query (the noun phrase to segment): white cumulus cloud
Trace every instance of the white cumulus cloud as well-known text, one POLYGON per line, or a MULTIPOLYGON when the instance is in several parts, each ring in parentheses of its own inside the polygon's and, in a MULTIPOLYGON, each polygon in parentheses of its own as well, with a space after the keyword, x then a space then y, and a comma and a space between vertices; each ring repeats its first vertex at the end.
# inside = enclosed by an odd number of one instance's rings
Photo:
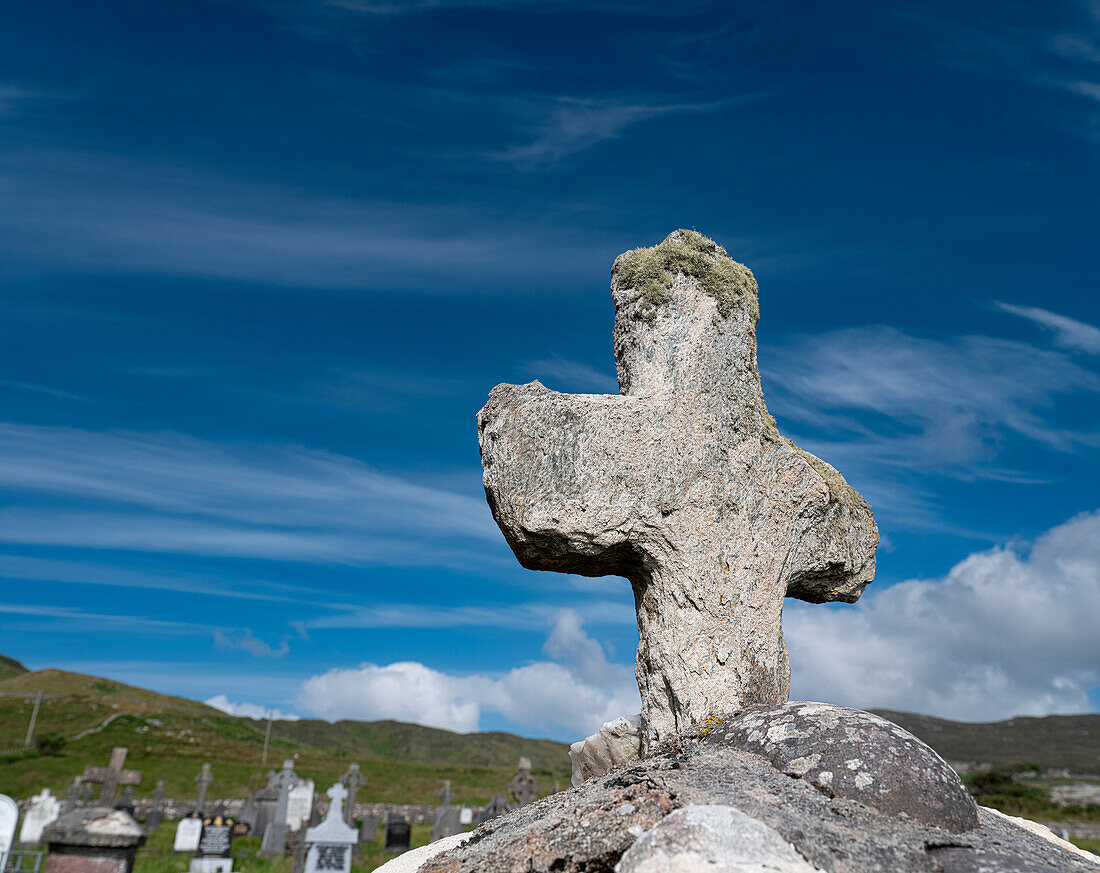
POLYGON ((277 708, 271 708, 248 702, 231 702, 225 694, 219 694, 204 701, 206 705, 210 706, 231 715, 255 719, 266 719, 270 717, 277 720, 292 721, 299 720, 299 715, 285 712, 277 708))
POLYGON ((873 589, 853 607, 830 608, 788 604, 785 626, 792 659, 792 697, 859 706, 907 710, 961 720, 997 720, 1014 716, 1093 711, 1088 692, 1100 684, 1100 638, 1096 624, 1100 611, 1100 511, 1079 516, 1046 532, 1029 547, 999 547, 969 555, 938 580, 909 580, 875 593, 873 589))
POLYGON ((397 719, 462 732, 477 731, 483 711, 495 711, 524 729, 580 738, 593 732, 604 720, 639 711, 638 692, 631 667, 609 663, 602 646, 584 632, 579 615, 569 609, 558 612, 543 652, 555 660, 540 661, 516 667, 503 675, 457 675, 443 672, 411 660, 387 665, 363 664, 354 668, 336 669, 308 678, 301 687, 297 704, 303 709, 324 719, 397 719))

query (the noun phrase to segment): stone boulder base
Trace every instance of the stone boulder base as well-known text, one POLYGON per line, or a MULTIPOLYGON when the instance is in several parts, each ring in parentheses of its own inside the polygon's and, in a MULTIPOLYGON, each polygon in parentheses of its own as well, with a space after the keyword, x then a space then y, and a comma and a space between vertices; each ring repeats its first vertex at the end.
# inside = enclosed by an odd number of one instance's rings
POLYGON ((724 745, 761 755, 787 776, 803 779, 825 794, 855 800, 887 814, 905 816, 958 833, 978 827, 978 807, 949 765, 925 743, 890 721, 867 712, 818 703, 794 702, 783 705, 756 707, 740 713, 707 732, 704 742, 714 745, 724 745))
POLYGON ((86 807, 64 814, 45 828, 41 839, 49 845, 49 854, 45 866, 45 873, 132 873, 137 848, 145 843, 145 835, 140 825, 125 811, 101 807, 86 807))
POLYGON ((651 756, 519 809, 481 826, 463 846, 439 854, 419 868, 422 873, 647 873, 661 869, 681 873, 763 870, 841 873, 959 873, 990 869, 1050 873, 1100 873, 1100 866, 961 797, 957 777, 949 785, 938 757, 895 725, 886 730, 869 714, 816 703, 745 711, 697 735, 680 737, 657 748, 651 756), (829 792, 805 777, 835 753, 849 775, 829 792), (909 778, 924 779, 923 767, 931 769, 926 808, 918 817, 912 797, 900 787, 909 778), (824 756, 797 775, 798 745, 804 741, 824 756), (888 789, 881 795, 855 780, 861 771, 888 789), (860 767, 847 768, 854 747, 858 747, 860 767), (888 751, 896 747, 909 751, 907 756, 888 751), (958 832, 967 820, 977 826, 958 832))

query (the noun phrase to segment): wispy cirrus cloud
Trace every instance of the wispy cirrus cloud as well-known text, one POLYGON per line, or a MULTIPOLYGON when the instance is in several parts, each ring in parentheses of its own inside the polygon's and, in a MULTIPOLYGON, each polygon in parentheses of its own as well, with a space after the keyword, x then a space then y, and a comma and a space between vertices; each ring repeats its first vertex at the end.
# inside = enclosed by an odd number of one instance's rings
POLYGON ((549 387, 555 387, 555 383, 560 383, 563 390, 577 392, 618 393, 618 384, 614 369, 602 370, 587 364, 555 355, 549 358, 530 361, 524 365, 524 370, 537 379, 551 383, 549 387))
POLYGON ((613 99, 584 99, 561 97, 552 103, 535 129, 531 140, 487 156, 525 170, 536 170, 551 167, 567 156, 589 149, 601 143, 621 137, 627 128, 644 121, 675 114, 709 111, 727 105, 733 101, 698 103, 625 102, 613 99))
POLYGON ((110 272, 198 276, 290 287, 372 290, 397 288, 437 292, 476 283, 538 274, 550 282, 602 268, 607 253, 570 228, 496 217, 471 204, 387 201, 306 193, 283 186, 244 181, 185 167, 167 168, 152 161, 83 152, 33 150, 0 156, 0 183, 8 206, 0 215, 0 251, 12 265, 27 262, 110 272))
MULTIPOLYGON (((1060 455, 1100 446, 1100 432, 1093 421, 1052 417, 1060 398, 1095 396, 1100 390, 1100 377, 1064 353, 983 335, 927 339, 881 325, 797 337, 761 350, 760 362, 768 404, 783 429, 804 447, 838 467, 872 502, 889 516, 924 526, 940 524, 929 477, 1032 481, 1043 474, 1004 462, 1008 447, 1020 444, 1060 455)), ((971 536, 989 536, 982 531, 955 531, 971 536)))
POLYGON ((1015 305, 997 301, 996 306, 1003 311, 1026 319, 1054 333, 1054 343, 1059 346, 1100 355, 1100 328, 1041 308, 1015 305))
POLYGON ((289 644, 284 638, 277 647, 255 636, 250 628, 245 628, 238 632, 219 630, 214 630, 214 641, 217 648, 223 650, 241 650, 257 657, 281 658, 289 652, 289 644))
POLYGON ((0 428, 0 486, 10 493, 0 517, 0 542, 171 553, 283 559, 314 563, 485 566, 487 544, 500 545, 497 530, 480 495, 466 495, 411 481, 347 457, 300 447, 213 443, 175 434, 95 431, 1 423, 0 428), (43 497, 59 501, 57 506, 43 506, 43 497))

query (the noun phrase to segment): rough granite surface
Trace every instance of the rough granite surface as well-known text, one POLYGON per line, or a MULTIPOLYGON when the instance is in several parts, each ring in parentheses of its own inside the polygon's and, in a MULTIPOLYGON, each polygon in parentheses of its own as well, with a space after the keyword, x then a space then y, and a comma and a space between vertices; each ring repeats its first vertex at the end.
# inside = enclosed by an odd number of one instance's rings
POLYGON ((828 873, 938 873, 987 869, 1036 873, 1097 873, 1100 867, 995 814, 980 810, 980 827, 960 834, 910 818, 881 812, 852 799, 830 797, 802 779, 789 777, 760 755, 695 739, 672 742, 650 757, 556 795, 538 801, 479 827, 464 846, 439 854, 419 869, 426 873, 611 873, 632 844, 674 810, 692 805, 732 807, 778 833, 812 866, 828 873), (1015 866, 987 867, 998 856, 1015 866))
POLYGON ((784 774, 804 780, 827 795, 852 799, 888 814, 905 815, 954 832, 967 831, 978 826, 978 807, 953 769, 931 748, 900 726, 871 713, 822 703, 794 702, 783 705, 754 707, 734 715, 707 732, 704 743, 727 746, 762 755, 784 774))
POLYGON ((716 805, 690 805, 672 813, 656 826, 641 836, 627 851, 615 869, 617 873, 694 873, 703 869, 709 873, 815 873, 817 869, 811 865, 775 830, 733 807, 716 805))
POLYGON ((751 273, 699 233, 679 231, 668 237, 676 252, 654 256, 652 270, 637 269, 639 249, 616 261, 611 286, 615 312, 613 337, 620 395, 567 395, 538 384, 496 386, 478 417, 485 490, 493 515, 523 566, 592 576, 625 575, 634 588, 639 633, 636 672, 642 699, 642 751, 704 722, 712 713, 788 700, 790 666, 780 621, 785 595, 812 602, 855 601, 873 578, 878 532, 868 505, 836 470, 782 438, 765 406, 756 359, 757 287, 751 273), (623 275, 650 290, 624 286, 623 275))

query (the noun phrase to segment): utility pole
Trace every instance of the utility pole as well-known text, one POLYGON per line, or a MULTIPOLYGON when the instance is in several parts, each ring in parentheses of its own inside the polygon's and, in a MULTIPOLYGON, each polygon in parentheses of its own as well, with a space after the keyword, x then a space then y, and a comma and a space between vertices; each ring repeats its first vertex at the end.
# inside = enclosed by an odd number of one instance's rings
POLYGON ((30 747, 32 743, 34 731, 41 703, 43 698, 44 690, 39 688, 32 713, 25 741, 25 747, 30 747))
POLYGON ((273 711, 269 710, 262 756, 261 766, 265 766, 268 753, 272 725, 273 711))

